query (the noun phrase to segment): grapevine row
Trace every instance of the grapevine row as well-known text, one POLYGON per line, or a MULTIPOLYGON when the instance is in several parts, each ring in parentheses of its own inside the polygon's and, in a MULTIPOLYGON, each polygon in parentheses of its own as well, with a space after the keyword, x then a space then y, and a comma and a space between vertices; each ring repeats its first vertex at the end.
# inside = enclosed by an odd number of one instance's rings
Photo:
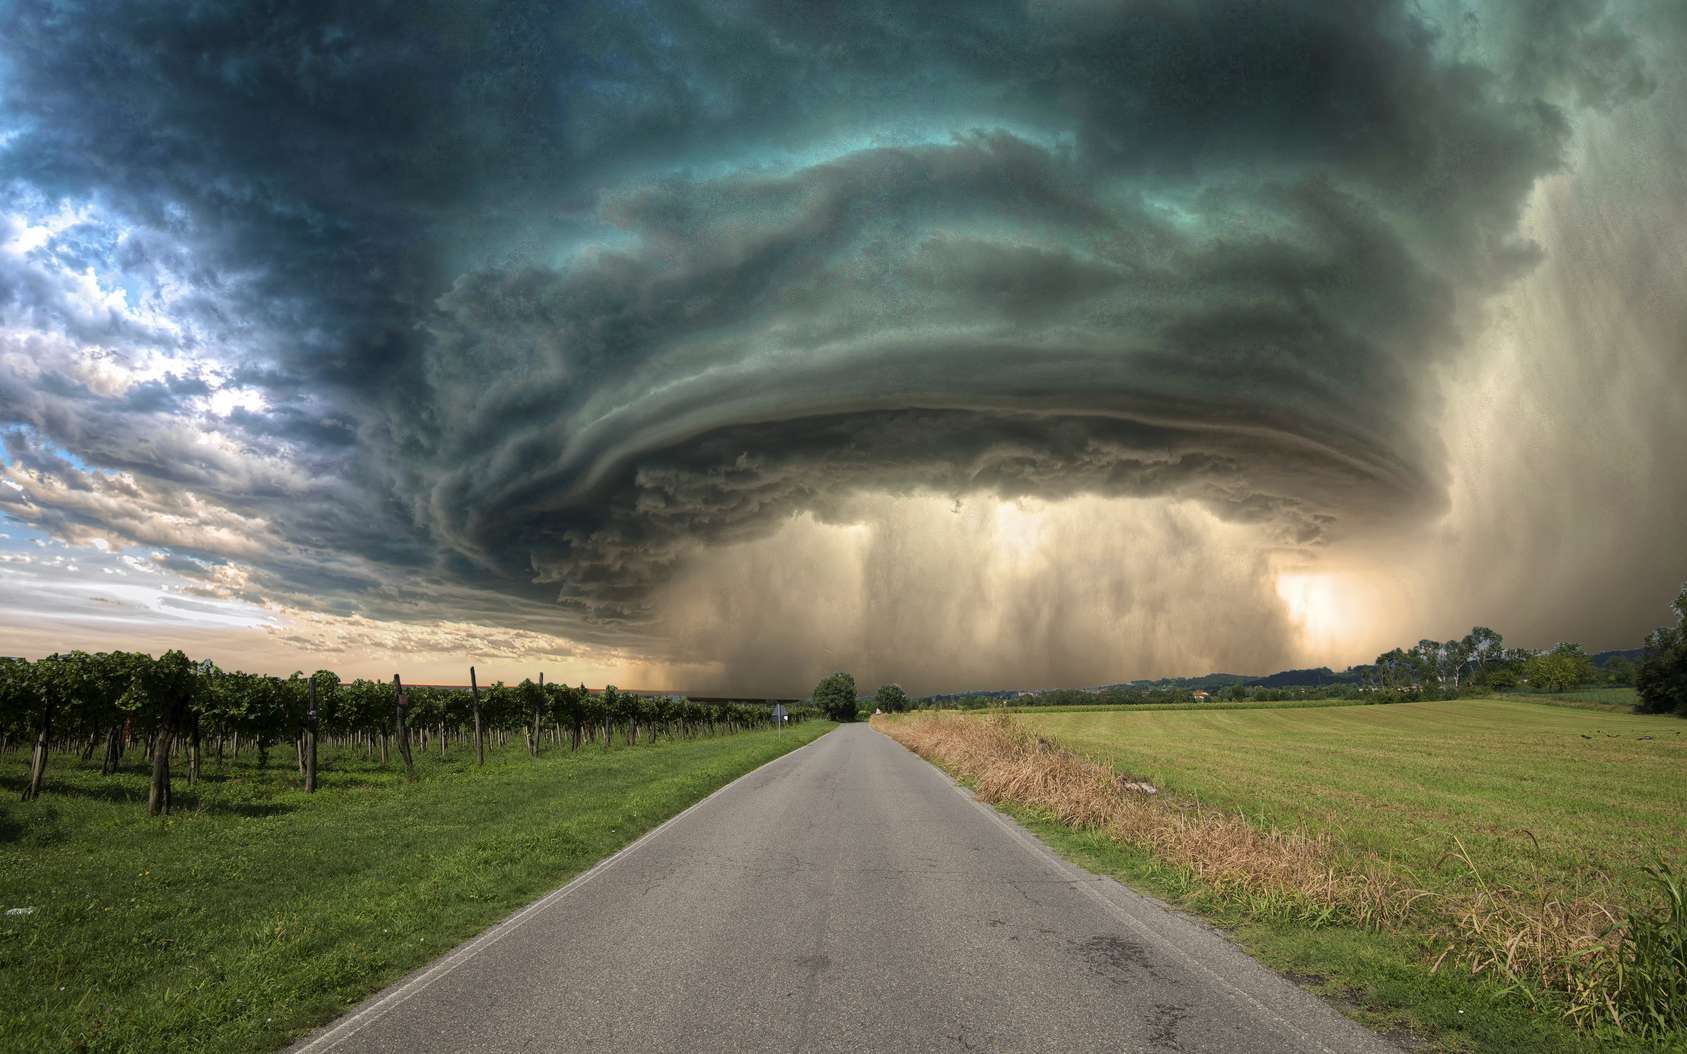
MULTIPOLYGON (((360 748, 387 763, 394 753, 414 779, 413 751, 468 746, 482 765, 488 743, 524 742, 530 754, 547 748, 577 750, 590 743, 634 745, 661 737, 695 737, 771 727, 777 719, 769 706, 702 702, 551 683, 479 684, 471 667, 471 687, 406 686, 400 681, 342 680, 329 670, 279 677, 223 670, 174 650, 155 658, 142 653, 73 651, 36 660, 0 659, 0 751, 28 741, 32 750, 30 776, 21 796, 27 801, 40 797, 49 756, 74 752, 89 761, 99 752, 104 773, 113 773, 131 748, 143 745, 153 763, 148 809, 152 815, 169 812, 172 759, 184 760, 189 785, 199 780, 204 755, 249 747, 266 759, 272 745, 292 743, 306 791, 316 789, 318 743, 360 748)), ((788 721, 811 717, 811 707, 791 707, 788 721)))

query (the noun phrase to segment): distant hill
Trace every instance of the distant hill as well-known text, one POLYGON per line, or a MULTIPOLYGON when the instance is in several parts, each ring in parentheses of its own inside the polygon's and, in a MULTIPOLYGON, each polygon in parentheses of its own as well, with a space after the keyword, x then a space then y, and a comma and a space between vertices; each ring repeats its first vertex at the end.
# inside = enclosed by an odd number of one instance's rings
POLYGON ((1589 658, 1595 666, 1603 667, 1615 660, 1621 659, 1638 664, 1644 656, 1644 648, 1637 648, 1633 649, 1605 651, 1596 653, 1589 658))
POLYGON ((923 697, 932 701, 943 702, 983 699, 1009 699, 1039 694, 1035 691, 1017 690, 974 690, 946 693, 941 693, 923 697))
POLYGON ((1308 669, 1297 669, 1284 671, 1248 681, 1247 685, 1270 688, 1289 687, 1314 687, 1332 684, 1356 684, 1362 682, 1364 667, 1352 667, 1340 673, 1334 673, 1328 666, 1308 669))
POLYGON ((1143 679, 1100 686, 1093 690, 1102 691, 1116 689, 1152 690, 1156 689, 1209 690, 1220 689, 1235 684, 1249 683, 1254 679, 1246 675, 1223 673, 1211 673, 1197 677, 1162 678, 1157 680, 1143 679))
POLYGON ((1287 670, 1267 675, 1246 675, 1227 673, 1212 673, 1197 677, 1162 678, 1157 680, 1144 679, 1101 686, 1095 690, 1122 689, 1150 690, 1157 689, 1198 690, 1213 691, 1236 685, 1272 688, 1289 687, 1313 687, 1331 684, 1359 683, 1369 666, 1356 666, 1338 673, 1327 667, 1287 670))

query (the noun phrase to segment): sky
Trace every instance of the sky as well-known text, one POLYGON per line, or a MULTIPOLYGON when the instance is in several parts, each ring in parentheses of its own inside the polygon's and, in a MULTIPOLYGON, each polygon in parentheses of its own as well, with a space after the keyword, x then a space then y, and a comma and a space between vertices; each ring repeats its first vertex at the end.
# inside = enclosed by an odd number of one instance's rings
POLYGON ((705 691, 797 693, 834 668, 916 690, 1092 685, 1134 678, 1365 662, 1391 647, 1491 624, 1515 644, 1637 647, 1687 577, 1687 8, 1671 1, 1145 0, 939 4, 599 3, 101 4, 0 0, 0 654, 179 647, 228 667, 461 682, 467 673, 705 691))

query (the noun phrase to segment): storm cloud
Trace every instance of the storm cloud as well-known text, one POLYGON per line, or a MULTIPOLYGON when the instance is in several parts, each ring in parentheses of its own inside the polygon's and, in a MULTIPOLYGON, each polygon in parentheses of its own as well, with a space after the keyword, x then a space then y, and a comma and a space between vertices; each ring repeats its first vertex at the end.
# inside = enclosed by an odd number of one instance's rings
POLYGON ((1659 76, 1638 37, 1683 32, 1667 12, 1580 0, 1517 4, 1179 2, 824 6, 746 3, 589 5, 317 4, 266 12, 142 2, 111 8, 17 0, 0 8, 0 201, 11 225, 0 261, 0 423, 11 427, 7 513, 60 538, 108 537, 243 567, 243 590, 304 609, 404 623, 458 618, 690 662, 706 639, 685 583, 711 591, 698 556, 773 538, 794 523, 856 523, 879 495, 956 500, 1154 499, 1255 533, 1262 548, 1304 554, 1445 516, 1453 484, 1440 422, 1446 373, 1461 367, 1494 299, 1536 270, 1546 254, 1522 222, 1538 184, 1565 169, 1578 120, 1649 103, 1659 76))

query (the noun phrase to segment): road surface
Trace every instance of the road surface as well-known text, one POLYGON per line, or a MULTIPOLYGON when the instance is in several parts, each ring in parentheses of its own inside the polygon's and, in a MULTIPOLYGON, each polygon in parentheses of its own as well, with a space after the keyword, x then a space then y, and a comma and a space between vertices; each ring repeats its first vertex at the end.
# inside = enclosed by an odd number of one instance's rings
POLYGON ((1396 1049, 1242 954, 1216 933, 1104 878, 1077 870, 893 741, 861 724, 842 727, 730 785, 589 872, 293 1048, 302 1052, 710 1052, 1091 1051, 1382 1054, 1396 1049))

